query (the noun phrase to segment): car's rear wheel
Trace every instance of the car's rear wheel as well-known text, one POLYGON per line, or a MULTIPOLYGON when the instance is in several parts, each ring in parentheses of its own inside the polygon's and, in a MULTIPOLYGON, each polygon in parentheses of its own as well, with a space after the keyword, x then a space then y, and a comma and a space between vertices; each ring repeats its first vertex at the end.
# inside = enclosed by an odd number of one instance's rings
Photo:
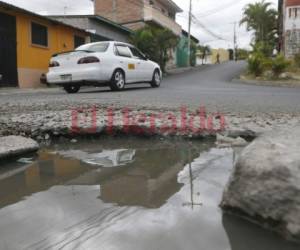
POLYGON ((111 90, 116 91, 120 91, 124 89, 125 87, 126 82, 125 79, 125 75, 123 71, 119 69, 115 71, 112 77, 110 86, 111 90))
POLYGON ((156 69, 153 74, 153 77, 151 83, 150 83, 153 88, 157 88, 160 87, 161 83, 161 78, 160 73, 158 69, 156 69))
POLYGON ((71 85, 67 85, 63 87, 66 92, 70 94, 72 94, 76 93, 80 90, 80 86, 71 85))

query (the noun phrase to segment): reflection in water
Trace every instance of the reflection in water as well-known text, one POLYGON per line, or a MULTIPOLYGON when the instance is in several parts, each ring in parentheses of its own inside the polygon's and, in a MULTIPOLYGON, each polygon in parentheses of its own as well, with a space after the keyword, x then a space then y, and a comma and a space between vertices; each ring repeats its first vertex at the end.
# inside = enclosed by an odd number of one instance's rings
MULTIPOLYGON (((172 145, 164 146, 157 149, 153 149, 148 147, 139 149, 114 149, 110 150, 94 149, 88 152, 77 149, 61 150, 56 151, 46 150, 39 153, 38 159, 31 164, 26 164, 21 167, 13 168, 0 172, 0 207, 14 203, 25 197, 37 192, 46 190, 55 185, 101 185, 100 199, 108 203, 114 203, 123 206, 142 206, 152 208, 157 208, 164 204, 168 198, 179 190, 182 185, 177 182, 177 174, 188 162, 188 158, 196 157, 201 149, 201 147, 192 153, 182 144, 172 145)), ((29 162, 22 159, 20 162, 29 162)))
MULTIPOLYGON (((189 169, 190 185, 190 202, 184 203, 183 202, 183 206, 191 206, 192 210, 194 209, 194 206, 202 206, 202 203, 195 203, 194 198, 194 180, 192 166, 192 160, 193 160, 191 156, 191 150, 188 151, 189 159, 189 163, 188 165, 189 169)), ((200 196, 200 193, 199 194, 200 196)))
POLYGON ((222 215, 218 207, 224 186, 231 171, 233 154, 232 150, 209 149, 211 144, 152 140, 134 140, 115 138, 113 140, 89 141, 73 145, 54 146, 40 152, 36 160, 10 163, 0 168, 0 249, 94 249, 151 250, 155 249, 174 250, 229 250, 272 249, 291 249, 289 244, 275 235, 270 234, 243 221, 237 222, 235 218, 223 217, 224 230, 222 223, 222 215), (254 241, 253 248, 243 247, 243 242, 254 241), (259 237, 262 233, 267 237, 259 237))
POLYGON ((228 235, 232 249, 233 250, 254 250, 252 249, 259 250, 299 250, 300 246, 293 243, 288 243, 279 238, 275 233, 269 232, 263 229, 256 225, 239 218, 232 215, 224 214, 223 219, 223 224, 226 231, 228 235))

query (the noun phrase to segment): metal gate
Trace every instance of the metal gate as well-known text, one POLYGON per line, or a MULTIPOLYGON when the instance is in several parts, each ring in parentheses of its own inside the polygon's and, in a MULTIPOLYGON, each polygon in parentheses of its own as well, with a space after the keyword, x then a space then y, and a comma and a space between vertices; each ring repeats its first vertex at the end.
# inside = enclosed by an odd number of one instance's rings
POLYGON ((0 13, 0 76, 0 87, 5 86, 18 86, 17 65, 17 50, 16 45, 17 47, 16 34, 16 17, 12 16, 2 13, 0 13))

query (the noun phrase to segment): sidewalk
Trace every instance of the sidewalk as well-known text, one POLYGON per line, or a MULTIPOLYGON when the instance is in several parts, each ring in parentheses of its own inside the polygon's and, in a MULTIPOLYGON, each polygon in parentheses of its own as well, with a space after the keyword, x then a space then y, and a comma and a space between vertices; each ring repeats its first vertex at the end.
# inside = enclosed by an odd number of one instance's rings
POLYGON ((23 89, 15 87, 10 88, 6 87, 4 88, 0 88, 0 96, 2 95, 11 94, 15 94, 32 93, 44 93, 55 92, 59 90, 61 88, 57 87, 53 87, 49 88, 45 87, 41 88, 23 88, 23 89))
POLYGON ((180 68, 168 69, 166 73, 166 76, 170 75, 174 75, 181 74, 186 72, 193 71, 204 68, 211 66, 211 64, 206 64, 202 65, 198 65, 194 67, 184 67, 180 68))

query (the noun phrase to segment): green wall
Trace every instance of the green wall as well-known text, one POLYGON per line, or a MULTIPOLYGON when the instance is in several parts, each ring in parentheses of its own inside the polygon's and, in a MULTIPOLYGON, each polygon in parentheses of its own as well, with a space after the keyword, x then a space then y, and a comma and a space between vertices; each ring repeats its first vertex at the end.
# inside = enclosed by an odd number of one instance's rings
MULTIPOLYGON (((177 46, 176 53, 176 61, 177 67, 187 67, 188 65, 188 38, 184 36, 182 36, 177 46)), ((196 64, 196 48, 194 42, 192 42, 191 49, 191 66, 195 66, 196 64)))

